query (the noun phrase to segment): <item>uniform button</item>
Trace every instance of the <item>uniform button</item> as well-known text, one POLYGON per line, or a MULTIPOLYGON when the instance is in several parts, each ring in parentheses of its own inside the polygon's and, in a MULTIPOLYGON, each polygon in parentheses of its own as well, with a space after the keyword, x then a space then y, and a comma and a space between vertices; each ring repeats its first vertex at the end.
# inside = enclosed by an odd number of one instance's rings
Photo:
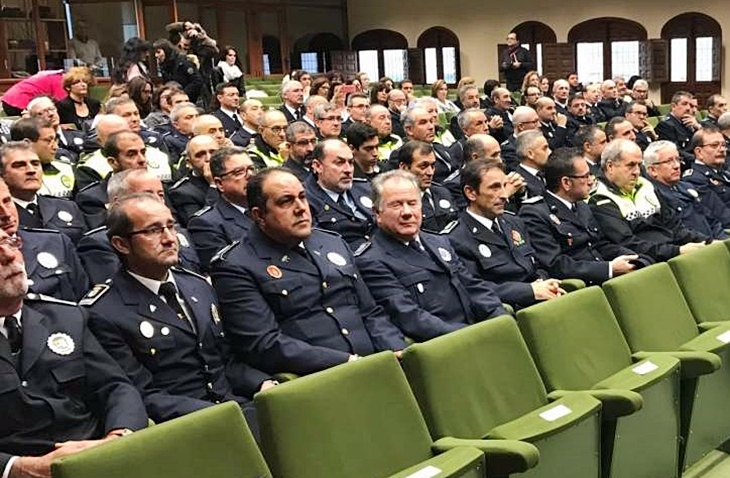
POLYGON ((281 293, 283 296, 287 296, 288 294, 288 290, 284 289, 284 291, 283 289, 281 293))
POLYGON ((334 313, 334 309, 330 307, 327 307, 326 310, 327 313, 332 314, 334 313))
POLYGON ((26 381, 22 381, 21 384, 22 387, 27 388, 28 384, 28 382, 26 381))
POLYGON ((210 382, 208 382, 207 385, 208 389, 212 390, 213 388, 213 384, 210 382))
POLYGON ((203 345, 201 341, 198 345, 198 348, 201 349, 203 348, 203 345))
POLYGON ((205 364, 204 367, 205 372, 209 372, 209 368, 208 364, 205 364))
POLYGON ((353 277, 356 279, 358 279, 358 274, 356 273, 352 275, 354 276, 353 277))
POLYGON ((345 336, 349 335, 349 333, 348 329, 344 328, 341 331, 344 336, 345 334, 345 336))
POLYGON ((587 245, 589 246, 587 247, 592 247, 592 243, 590 242, 589 241, 587 245))
POLYGON ((325 282, 322 282, 322 287, 323 289, 327 289, 328 288, 328 284, 325 280, 325 282))
POLYGON ((151 348, 150 350, 150 354, 153 356, 155 355, 157 351, 156 350, 155 348, 151 348))

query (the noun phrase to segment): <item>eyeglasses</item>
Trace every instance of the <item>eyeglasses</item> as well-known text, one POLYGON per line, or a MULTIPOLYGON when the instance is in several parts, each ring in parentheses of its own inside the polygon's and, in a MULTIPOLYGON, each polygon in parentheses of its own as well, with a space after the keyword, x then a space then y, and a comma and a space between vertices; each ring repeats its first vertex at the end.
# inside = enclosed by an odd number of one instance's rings
POLYGON ((330 121, 341 122, 342 120, 343 119, 339 116, 329 116, 321 119, 324 121, 325 120, 330 121))
POLYGON ((587 179, 593 176, 593 175, 590 171, 582 175, 566 175, 566 177, 574 179, 587 179))
POLYGON ((231 176, 237 179, 243 178, 243 177, 254 174, 256 171, 256 166, 243 166, 219 175, 218 178, 224 178, 228 176, 231 176))
POLYGON ((271 127, 267 126, 265 128, 270 130, 274 133, 276 134, 280 134, 286 130, 286 126, 275 126, 271 127))
POLYGON ((311 139, 302 139, 294 142, 294 144, 301 147, 305 147, 309 145, 316 145, 318 141, 315 137, 311 139))
POLYGON ((163 233, 168 230, 173 234, 177 234, 177 227, 175 223, 169 223, 165 225, 159 225, 151 226, 147 228, 131 232, 127 234, 127 237, 131 237, 137 235, 143 235, 152 238, 157 239, 161 238, 163 233))
POLYGON ((0 239, 0 247, 8 247, 12 249, 20 249, 23 244, 21 237, 17 236, 9 236, 3 239, 0 239))
POLYGON ((679 157, 673 157, 666 160, 656 162, 652 164, 652 166, 656 166, 664 164, 681 164, 681 161, 679 157))
POLYGON ((713 149, 717 149, 721 148, 725 149, 727 146, 725 142, 716 142, 712 143, 708 143, 699 146, 702 147, 709 147, 713 149))
POLYGON ((40 115, 45 115, 45 114, 57 112, 57 108, 55 106, 51 106, 41 110, 39 110, 37 114, 40 115))

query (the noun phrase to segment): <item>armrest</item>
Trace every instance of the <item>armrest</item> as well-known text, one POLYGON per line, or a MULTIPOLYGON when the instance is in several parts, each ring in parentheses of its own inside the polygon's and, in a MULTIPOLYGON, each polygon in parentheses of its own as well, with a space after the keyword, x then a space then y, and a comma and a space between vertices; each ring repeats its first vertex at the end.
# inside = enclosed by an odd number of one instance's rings
POLYGON ((274 378, 279 382, 282 383, 294 380, 300 377, 299 375, 292 373, 287 373, 283 372, 285 373, 280 373, 274 374, 274 378))
MULTIPOLYGON (((622 389, 601 389, 597 390, 582 390, 581 393, 588 393, 602 403, 602 416, 606 419, 613 419, 635 413, 643 408, 643 397, 638 393, 630 390, 622 389)), ((563 390, 555 390, 548 395, 548 399, 553 400, 557 400, 575 392, 563 390)))
POLYGON ((709 352, 689 350, 682 350, 680 351, 652 352, 637 352, 632 355, 633 358, 641 360, 661 354, 667 355, 679 359, 681 363, 681 377, 684 379, 697 377, 701 375, 710 374, 719 369, 721 365, 721 359, 716 355, 709 352))
POLYGON ((585 281, 578 279, 561 279, 561 286, 567 293, 582 289, 586 287, 585 281))
POLYGON ((707 322, 698 323, 698 327, 702 333, 703 332, 713 329, 714 327, 727 326, 730 322, 726 321, 705 321, 707 322))
POLYGON ((467 446, 477 448, 483 452, 489 464, 489 476, 506 476, 516 473, 522 473, 536 466, 539 460, 539 450, 533 445, 524 441, 512 440, 491 440, 461 439, 449 437, 445 437, 436 441, 432 446, 432 450, 437 454, 454 448, 467 446))
POLYGON ((730 322, 713 327, 697 336, 693 339, 683 344, 679 349, 683 350, 700 351, 718 353, 726 349, 730 344, 730 322))
POLYGON ((652 353, 649 357, 650 360, 645 360, 640 363, 632 365, 599 382, 591 388, 595 390, 618 389, 629 390, 638 392, 653 385, 654 384, 663 380, 672 373, 679 370, 680 364, 680 360, 667 354, 660 354, 652 353))
POLYGON ((451 477, 472 476, 486 476, 484 471, 485 467, 485 456, 481 451, 472 447, 465 446, 452 449, 388 477, 389 478, 408 478, 420 476, 435 476, 447 478, 451 477))

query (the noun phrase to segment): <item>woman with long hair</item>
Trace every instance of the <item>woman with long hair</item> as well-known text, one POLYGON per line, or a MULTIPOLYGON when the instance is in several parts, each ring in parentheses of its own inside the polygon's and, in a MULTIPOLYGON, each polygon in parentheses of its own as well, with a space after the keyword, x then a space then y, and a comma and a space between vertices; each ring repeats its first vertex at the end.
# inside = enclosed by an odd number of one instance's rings
POLYGON ((146 117, 152 112, 152 96, 154 89, 152 82, 141 77, 136 77, 128 82, 128 96, 136 103, 141 119, 146 117))
POLYGON ((142 39, 137 37, 132 37, 124 43, 118 63, 112 75, 112 79, 115 84, 121 84, 126 83, 133 78, 137 76, 142 76, 149 79, 149 72, 147 64, 150 52, 152 52, 153 48, 151 43, 142 39))
POLYGON ((227 45, 220 51, 218 64, 217 65, 223 75, 223 81, 226 83, 233 83, 239 88, 239 94, 245 93, 244 82, 244 77, 243 70, 238 53, 235 47, 227 45))

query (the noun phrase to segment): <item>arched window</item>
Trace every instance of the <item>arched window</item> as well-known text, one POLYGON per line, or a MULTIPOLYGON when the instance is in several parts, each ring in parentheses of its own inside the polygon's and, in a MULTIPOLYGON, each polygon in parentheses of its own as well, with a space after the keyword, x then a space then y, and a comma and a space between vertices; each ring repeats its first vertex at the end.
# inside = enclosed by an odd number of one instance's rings
POLYGON ((425 83, 432 84, 438 79, 443 79, 450 84, 456 84, 460 77, 460 63, 459 40, 456 34, 452 31, 446 28, 437 26, 425 30, 419 37, 417 43, 417 47, 423 50, 424 54, 425 74, 425 83))
POLYGON ((575 45, 576 51, 576 68, 579 78, 583 83, 598 82, 607 78, 620 76, 627 79, 634 75, 640 75, 640 42, 647 40, 647 31, 641 24, 627 19, 608 17, 586 20, 574 26, 568 34, 568 42, 575 45))
POLYGON ((388 76, 396 82, 400 81, 407 76, 408 68, 408 40, 401 34, 392 30, 382 29, 376 29, 363 32, 354 37, 352 41, 352 49, 358 52, 359 69, 367 73, 372 82, 383 76, 388 76))
POLYGON ((263 59, 263 71, 264 75, 277 74, 282 73, 283 69, 282 68, 281 47, 279 39, 277 37, 270 35, 263 35, 262 39, 263 59))
POLYGON ((308 35, 297 40, 294 45, 294 50, 291 59, 293 69, 303 69, 311 73, 324 72, 332 69, 331 52, 336 51, 345 50, 344 42, 335 34, 326 32, 322 32, 314 35, 308 35))
POLYGON ((721 87, 720 78, 722 63, 722 32, 721 25, 714 19, 701 13, 691 12, 678 15, 668 21, 662 28, 661 37, 668 42, 670 63, 669 83, 662 86, 662 101, 668 103, 675 91, 684 90, 695 93, 702 106, 709 95, 719 92, 721 87))
POLYGON ((532 52, 535 59, 537 71, 542 74, 543 70, 542 66, 543 60, 542 48, 545 43, 556 43, 557 39, 556 34, 552 28, 542 22, 536 21, 527 21, 516 26, 510 31, 515 33, 522 46, 532 52))

